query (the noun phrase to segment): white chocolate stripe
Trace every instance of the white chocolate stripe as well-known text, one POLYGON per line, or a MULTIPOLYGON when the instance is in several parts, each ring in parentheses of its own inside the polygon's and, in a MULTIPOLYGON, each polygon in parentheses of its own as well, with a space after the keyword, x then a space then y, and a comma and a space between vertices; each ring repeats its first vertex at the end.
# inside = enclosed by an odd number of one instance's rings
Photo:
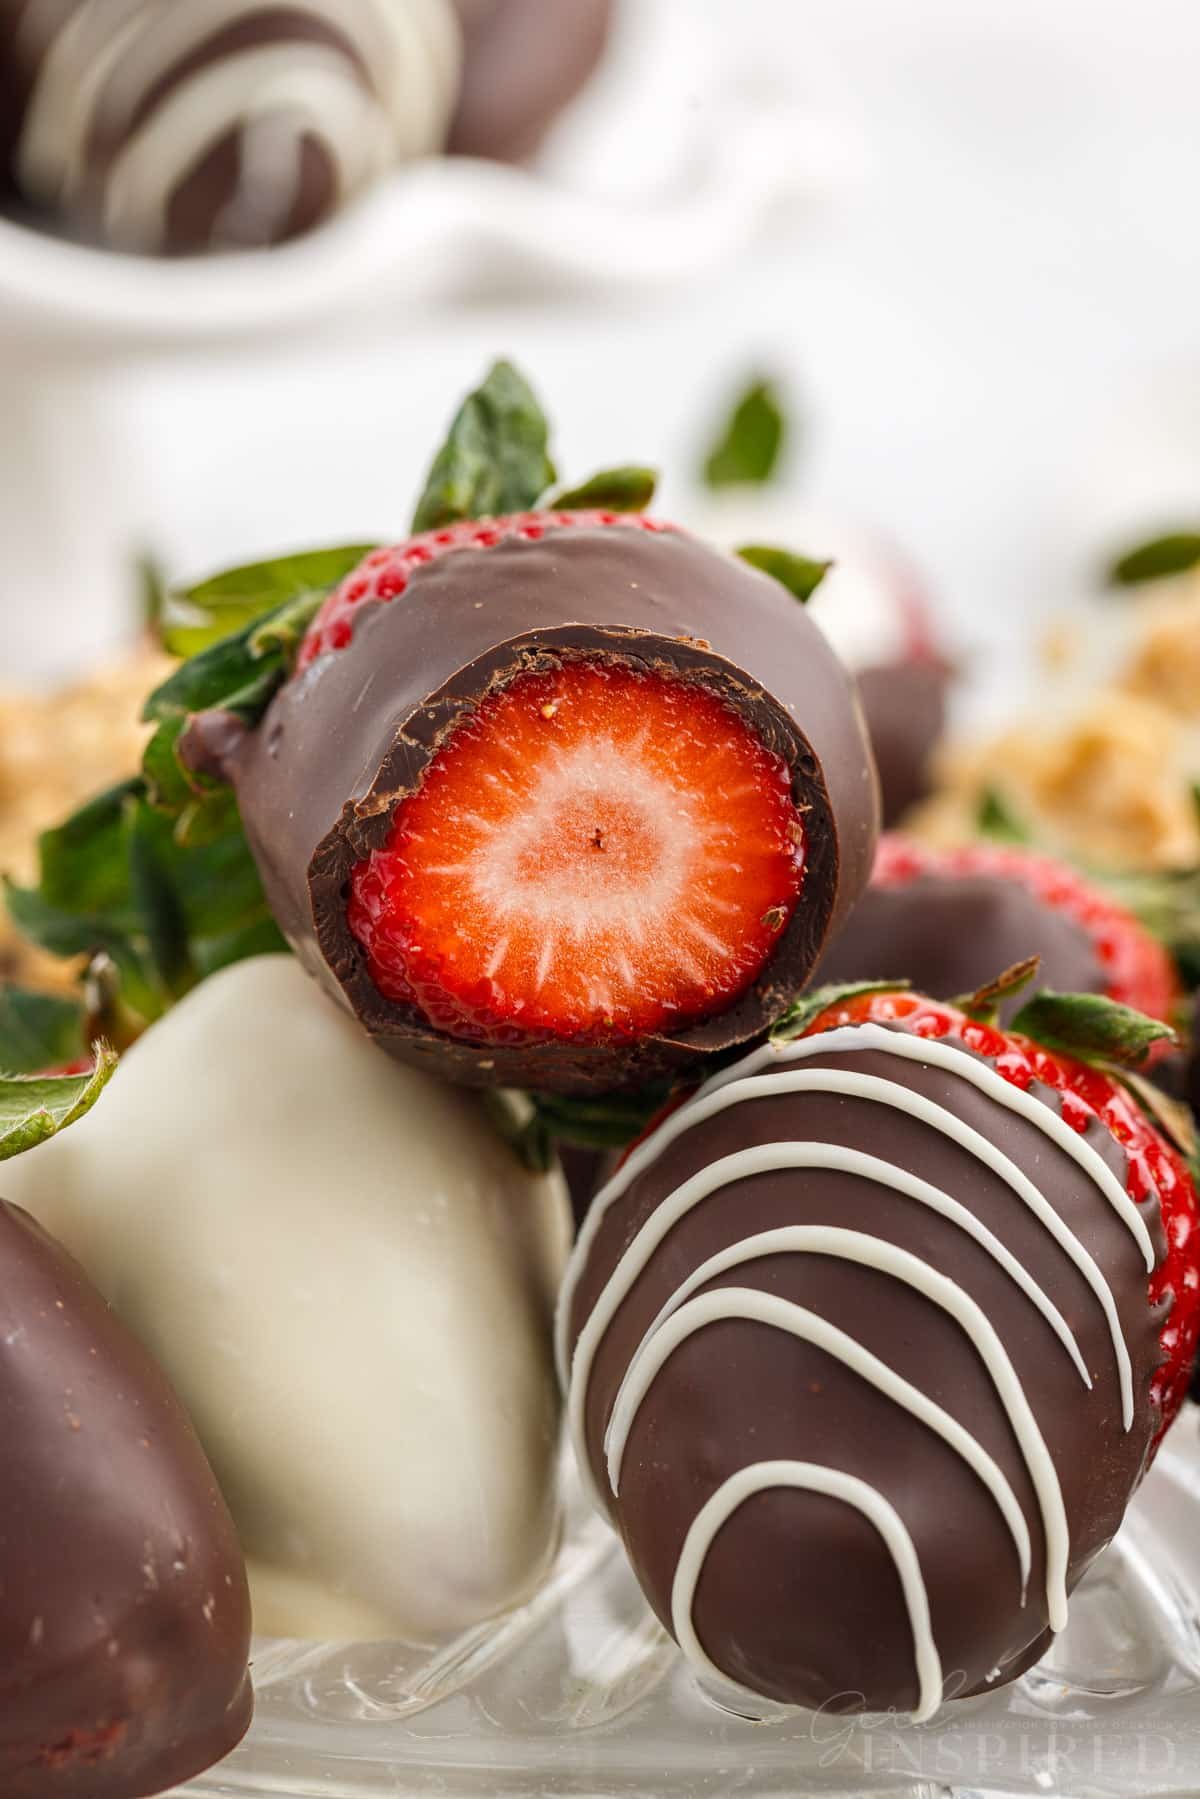
MULTIPOLYGON (((204 5, 155 6, 118 66, 112 72, 102 95, 103 122, 107 131, 123 134, 147 96, 205 46, 229 28, 261 16, 269 19, 272 0, 204 0, 204 5)), ((389 48, 375 0, 287 0, 287 9, 314 24, 327 27, 355 49, 364 67, 363 82, 369 82, 389 48)), ((283 33, 273 33, 269 41, 311 46, 312 41, 295 36, 288 27, 283 33)), ((237 51, 220 60, 232 62, 245 51, 237 51)))
MULTIPOLYGON (((294 0, 300 14, 334 29, 347 44, 315 42, 285 28, 183 75, 119 150, 105 196, 107 228, 128 248, 160 247, 170 195, 209 148, 232 130, 261 127, 256 189, 244 178, 232 203, 239 213, 252 204, 249 235, 291 215, 300 173, 300 140, 306 132, 320 137, 337 168, 339 192, 345 197, 393 163, 439 148, 456 91, 461 33, 448 0, 294 0), (261 59, 272 51, 288 61, 274 72, 261 59), (328 60, 324 82, 314 81, 318 54, 328 60)), ((150 0, 83 0, 64 22, 38 0, 32 0, 20 31, 23 49, 38 71, 18 147, 19 177, 29 195, 60 207, 78 197, 90 177, 87 148, 98 123, 119 142, 145 97, 221 31, 238 22, 272 14, 271 0, 208 0, 193 6, 150 0)))
MULTIPOLYGON (((675 1126, 673 1137, 734 1104, 797 1092, 826 1092, 876 1102, 908 1114, 954 1141, 1004 1181, 1053 1237, 1090 1286, 1105 1315, 1113 1347, 1121 1393, 1124 1428, 1130 1430, 1134 1416, 1133 1372, 1130 1355, 1112 1289, 1089 1251, 1031 1181, 1008 1156, 953 1113, 902 1084, 855 1071, 819 1069, 743 1078, 728 1082, 682 1108, 664 1123, 664 1132, 675 1126)), ((981 1224, 973 1231, 1034 1301, 1060 1337, 1089 1388, 1093 1385, 1075 1338, 1058 1311, 1004 1247, 981 1224)), ((953 1200, 947 1202, 959 1224, 975 1217, 953 1200)))
MULTIPOLYGON (((789 1044, 767 1044, 711 1078, 629 1155, 595 1197, 582 1226, 561 1288, 555 1327, 556 1355, 561 1384, 566 1387, 571 1373, 569 1341, 573 1296, 606 1212, 682 1133, 736 1101, 719 1095, 765 1068, 825 1054, 873 1049, 930 1065, 959 1076, 1035 1125, 1083 1168, 1132 1232, 1150 1270, 1154 1265, 1154 1253, 1148 1230, 1131 1199, 1095 1149, 1068 1126, 1050 1106, 1020 1090, 964 1049, 870 1024, 843 1027, 789 1044)), ((1039 1196, 1038 1214, 1089 1281, 1105 1310, 1121 1375, 1123 1408, 1127 1429, 1132 1422, 1131 1395, 1132 1376, 1127 1371, 1128 1355, 1111 1292, 1082 1243, 1074 1254, 1069 1245, 1077 1241, 1060 1219, 1058 1228, 1048 1222, 1052 1208, 1039 1196)), ((920 1096, 895 1082, 897 1107, 921 1118, 920 1096)), ((1029 1204, 1029 1191, 1038 1191, 1022 1179, 1016 1190, 1029 1204)), ((989 1158, 989 1165, 1002 1172, 1000 1165, 989 1158)))
MULTIPOLYGON (((803 1238, 808 1253, 827 1254, 871 1268, 906 1284, 953 1317, 970 1339, 988 1371, 1025 1460, 1039 1504, 1045 1535, 1047 1601, 1050 1627, 1057 1632, 1065 1626, 1067 1612, 1066 1580, 1070 1548, 1069 1526, 1057 1473, 1019 1378, 996 1331, 981 1308, 962 1288, 911 1253, 862 1233, 830 1227, 796 1227, 792 1251, 803 1238)), ((660 1329, 659 1337, 671 1342, 684 1316, 701 1316, 700 1308, 709 1306, 704 1323, 720 1315, 721 1301, 740 1304, 763 1300, 780 1306, 787 1303, 749 1289, 726 1289, 691 1300, 660 1329)), ((754 1170, 745 1166, 759 1153, 745 1150, 723 1160, 727 1179, 740 1179, 754 1170)), ((651 1380, 660 1365, 652 1342, 646 1349, 651 1380)), ((638 1385, 631 1381, 625 1407, 636 1412, 638 1385)))
POLYGON ((18 156, 18 176, 27 193, 47 204, 63 204, 77 184, 85 160, 84 151, 92 125, 96 97, 142 27, 143 0, 84 0, 47 46, 25 116, 18 156))
POLYGON ((887 1187, 942 1215, 980 1244, 997 1261, 1050 1321, 1057 1319, 1072 1347, 1072 1359, 1086 1384, 1090 1381, 1075 1340, 1052 1302, 1022 1266, 977 1217, 950 1196, 919 1177, 868 1153, 841 1146, 817 1143, 781 1142, 746 1148, 706 1166, 664 1199, 642 1226, 617 1263, 595 1303, 577 1341, 568 1394, 568 1421, 584 1479, 594 1503, 602 1510, 605 1502, 591 1477, 586 1448, 585 1413, 587 1392, 595 1357, 612 1320, 668 1234, 691 1210, 731 1181, 788 1169, 846 1173, 887 1187))
POLYGON ((877 1491, 854 1476, 817 1464, 795 1461, 771 1461, 743 1469, 726 1481, 708 1500, 689 1529, 678 1564, 672 1590, 672 1625, 679 1644, 692 1663, 728 1687, 731 1679, 713 1663, 696 1634, 693 1611, 696 1588, 711 1546, 720 1529, 747 1500, 760 1491, 783 1487, 830 1496, 856 1507, 876 1528, 892 1556, 901 1585, 912 1630, 919 1699, 914 1718, 919 1723, 932 1717, 941 1703, 943 1688, 942 1668, 932 1630, 927 1593, 913 1541, 897 1512, 877 1491))
MULTIPOLYGON (((760 1292, 753 1308, 723 1302, 701 1308, 699 1301, 685 1307, 683 1302, 710 1280, 736 1266, 773 1254, 813 1251, 812 1230, 792 1228, 761 1233, 706 1261, 675 1293, 643 1337, 616 1398, 605 1439, 610 1485, 616 1495, 630 1430, 645 1395, 661 1367, 686 1336, 719 1317, 750 1317, 788 1331, 843 1363, 933 1431, 973 1470, 994 1498, 1016 1546, 1024 1606, 1032 1556, 1030 1533, 1021 1506, 1004 1472, 978 1441, 951 1415, 848 1334, 819 1315, 779 1297, 760 1292), (669 1319, 675 1328, 669 1337, 663 1328, 669 1319)), ((703 1297, 715 1302, 741 1301, 751 1289, 723 1289, 703 1297)))
POLYGON ((339 192, 348 194, 387 163, 386 125, 374 103, 367 98, 342 53, 321 46, 278 43, 237 56, 230 65, 213 64, 198 73, 170 96, 114 159, 108 178, 104 220, 111 235, 127 247, 153 249, 165 240, 170 199, 182 176, 229 131, 277 111, 295 120, 283 194, 293 193, 301 136, 309 129, 328 145, 339 167, 339 192))
POLYGON ((933 1065, 969 1082, 993 1100, 1036 1126, 1092 1178, 1136 1242, 1148 1272, 1154 1272, 1156 1256, 1149 1230, 1134 1201, 1098 1151, 1052 1107, 998 1074, 988 1063, 966 1049, 941 1040, 922 1038, 873 1023, 847 1026, 788 1043, 769 1043, 754 1051, 738 1066, 720 1071, 699 1092, 711 1092, 764 1067, 787 1063, 828 1052, 870 1049, 933 1065))

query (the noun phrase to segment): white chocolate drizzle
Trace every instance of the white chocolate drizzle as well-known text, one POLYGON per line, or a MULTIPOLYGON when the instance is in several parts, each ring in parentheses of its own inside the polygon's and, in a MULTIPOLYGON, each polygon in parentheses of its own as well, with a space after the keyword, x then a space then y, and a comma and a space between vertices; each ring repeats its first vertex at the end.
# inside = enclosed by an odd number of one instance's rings
MULTIPOLYGON (((848 1173, 901 1193, 947 1218, 986 1249, 1067 1340, 1085 1384, 1091 1384, 1072 1332, 1050 1300, 1011 1254, 968 1209, 928 1182, 870 1154, 834 1144, 778 1142, 738 1151, 707 1166, 673 1192, 656 1208, 620 1259, 596 1302, 578 1341, 567 1412, 581 1467, 585 1469, 584 1403, 595 1354, 612 1319, 661 1244, 676 1224, 700 1203, 731 1182, 785 1169, 848 1173)), ((593 1492, 596 1503, 602 1507, 604 1501, 593 1492)))
MULTIPOLYGON (((654 1146, 656 1156, 686 1130, 737 1103, 802 1091, 838 1093, 890 1106, 931 1126, 969 1152, 1003 1180, 1038 1219, 1080 1271, 1102 1307, 1112 1342, 1120 1384, 1124 1429, 1131 1429, 1134 1415, 1132 1364, 1111 1287, 1089 1251, 1011 1158, 944 1107, 901 1084, 853 1071, 816 1070, 727 1080, 717 1077, 667 1120, 655 1137, 633 1154, 654 1146)), ((972 1232, 1018 1281, 1056 1331, 1089 1388, 1092 1383, 1074 1337, 1057 1310, 999 1241, 963 1205, 921 1182, 922 1193, 890 1183, 931 1205, 972 1232)), ((621 1196, 632 1174, 618 1187, 628 1162, 598 1195, 583 1227, 586 1232, 599 1211, 621 1196)), ((556 1323, 561 1359, 571 1277, 569 1273, 556 1323)), ((567 1382, 560 1358, 560 1378, 567 1382)))
POLYGON ((1135 1240, 1148 1273, 1153 1272, 1157 1258, 1147 1224, 1123 1185, 1091 1143, 1063 1120, 1058 1111, 999 1074, 989 1064, 964 1047, 936 1039, 921 1038, 874 1023, 841 1027, 823 1034, 786 1043, 769 1043, 752 1052, 741 1064, 721 1071, 700 1091, 714 1091, 770 1065, 801 1060, 828 1051, 870 1049, 937 1067, 974 1085, 996 1103, 1024 1118, 1047 1136, 1091 1177, 1135 1240))
MULTIPOLYGON (((1066 1624, 1070 1533, 1057 1472, 1016 1371, 988 1317, 962 1287, 908 1252, 862 1231, 800 1225, 755 1233, 707 1259, 663 1304, 627 1365, 603 1433, 608 1483, 616 1496, 630 1432, 654 1380, 680 1343, 710 1323, 734 1318, 784 1329, 836 1358, 931 1429, 971 1467, 998 1505, 1016 1545, 1024 1596, 1030 1562, 1028 1527, 1010 1484, 988 1452, 958 1421, 846 1333, 806 1308, 751 1287, 700 1288, 736 1267, 781 1252, 833 1255, 903 1281, 956 1319, 984 1362, 1020 1448, 1038 1501, 1044 1533, 1047 1611, 1051 1631, 1066 1624)), ((1036 1127, 1081 1168, 1126 1228, 1150 1270, 1156 1260, 1146 1221, 1103 1158, 1051 1105, 1017 1087, 964 1047, 865 1022, 784 1044, 768 1044, 713 1077, 633 1151, 595 1199, 581 1231, 561 1294, 555 1335, 560 1372, 567 1381, 569 1332, 575 1291, 606 1212, 682 1134, 731 1106, 789 1094, 830 1093, 892 1107, 952 1140, 1001 1179, 1039 1222, 1082 1275, 1102 1309, 1111 1339, 1126 1431, 1134 1424, 1133 1367, 1112 1289, 1091 1253, 1032 1180, 1004 1152, 951 1111, 900 1082, 853 1070, 788 1068, 810 1058, 869 1050, 900 1056, 953 1074, 1036 1127)), ((613 1319, 671 1231, 690 1211, 729 1184, 781 1169, 820 1169, 852 1174, 891 1189, 937 1212, 980 1244, 1045 1318, 1088 1388, 1093 1383, 1074 1332, 1033 1276, 965 1205, 906 1170, 855 1149, 828 1143, 775 1142, 739 1150, 702 1169, 662 1200, 622 1252, 579 1333, 569 1369, 568 1420, 579 1464, 596 1504, 605 1505, 586 1451, 586 1402, 596 1354, 613 1319)), ((675 1635, 693 1663, 720 1676, 697 1639, 690 1609, 706 1555, 718 1530, 745 1498, 774 1484, 806 1486, 813 1465, 768 1461, 740 1471, 711 1497, 691 1526, 674 1582, 672 1608, 675 1635), (788 1468, 805 1470, 804 1480, 770 1474, 788 1468)), ((920 1636, 931 1628, 917 1567, 920 1595, 901 1572, 914 1630, 922 1708, 927 1706, 937 1647, 920 1636)), ((858 1482, 852 1504, 872 1494, 871 1515, 900 1569, 915 1549, 895 1511, 877 1490, 858 1482)), ((820 1469, 837 1483, 851 1477, 820 1469)))
POLYGON ((932 1629, 928 1598, 915 1547, 899 1513, 881 1493, 859 1478, 827 1466, 797 1461, 776 1460, 754 1464, 735 1473, 709 1498, 689 1529, 678 1563, 672 1591, 672 1620, 674 1633, 685 1654, 700 1671, 728 1686, 731 1679, 711 1661, 696 1633, 693 1618, 695 1592, 707 1555, 719 1530, 745 1501, 761 1491, 788 1488, 831 1496, 854 1506, 874 1525, 891 1554, 906 1603, 912 1631, 919 1697, 914 1719, 921 1723, 934 1715, 941 1702, 943 1687, 942 1667, 932 1629))
MULTIPOLYGON (((985 1364, 1018 1441, 1041 1508, 1046 1541, 1047 1602, 1052 1630, 1064 1628, 1067 1610, 1066 1577, 1069 1554, 1069 1533, 1060 1482, 1024 1390, 998 1335, 980 1307, 961 1287, 906 1251, 862 1233, 830 1227, 794 1227, 788 1250, 835 1256, 884 1273, 912 1287, 949 1314, 961 1326, 985 1364)), ((619 1467, 628 1433, 651 1383, 679 1341, 699 1327, 722 1317, 744 1317, 791 1330, 790 1303, 748 1288, 721 1289, 690 1301, 644 1340, 627 1371, 628 1388, 618 1399, 612 1415, 612 1466, 619 1467)), ((729 1166, 757 1153, 745 1150, 723 1160, 727 1182, 745 1177, 742 1168, 729 1166)))
POLYGON ((272 25, 270 0, 82 0, 66 17, 46 0, 31 0, 20 24, 16 50, 37 72, 18 145, 17 176, 30 199, 69 211, 96 180, 89 149, 97 128, 120 147, 103 177, 102 214, 111 240, 129 249, 156 250, 165 246, 171 197, 209 150, 233 132, 245 132, 241 179, 224 215, 267 237, 288 220, 297 200, 304 138, 317 138, 328 154, 343 201, 399 161, 440 148, 456 88, 460 48, 457 24, 448 0, 289 0, 288 9, 334 34, 321 42, 272 25), (261 17, 266 25, 262 39, 186 69, 221 32, 261 17), (139 124, 138 113, 160 89, 165 90, 139 124))
MULTIPOLYGON (((1031 1563, 1031 1539, 1023 1512, 1007 1477, 979 1442, 956 1419, 843 1330, 808 1309, 756 1289, 723 1288, 685 1305, 684 1301, 703 1284, 738 1265, 768 1255, 791 1252, 846 1253, 829 1245, 829 1233, 796 1227, 760 1233, 708 1260, 679 1288, 646 1333, 627 1370, 615 1403, 605 1439, 610 1485, 616 1495, 629 1434, 638 1411, 659 1370, 682 1341, 709 1322, 732 1317, 754 1320, 786 1331, 839 1360, 932 1429, 972 1468, 992 1494, 1016 1545, 1023 1604, 1031 1563)), ((836 1232, 839 1238, 855 1234, 836 1232)))

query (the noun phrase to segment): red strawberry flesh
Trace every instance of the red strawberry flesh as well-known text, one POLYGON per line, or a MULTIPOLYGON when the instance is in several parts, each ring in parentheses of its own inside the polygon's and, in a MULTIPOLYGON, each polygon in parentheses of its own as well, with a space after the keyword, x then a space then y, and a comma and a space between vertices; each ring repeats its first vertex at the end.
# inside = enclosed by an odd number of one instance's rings
POLYGON ((785 761, 766 749, 740 714, 700 683, 594 660, 575 660, 519 676, 484 699, 438 750, 420 789, 398 808, 387 845, 359 864, 352 875, 349 921, 381 993, 415 1006, 443 1033, 484 1042, 587 1041, 641 1035, 709 1016, 732 1003, 763 971, 795 909, 803 882, 804 838, 785 761))

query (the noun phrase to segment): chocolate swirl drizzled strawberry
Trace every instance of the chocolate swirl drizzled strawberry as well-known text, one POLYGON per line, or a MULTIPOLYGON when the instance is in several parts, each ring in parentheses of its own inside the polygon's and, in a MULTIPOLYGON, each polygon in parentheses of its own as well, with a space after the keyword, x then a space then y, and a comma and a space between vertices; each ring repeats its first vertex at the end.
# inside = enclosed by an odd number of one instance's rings
POLYGON ((932 1714, 943 1701, 1016 1678, 1066 1623, 1068 1592, 1115 1532, 1155 1443, 1183 1400, 1200 1324, 1200 1237, 1195 1189, 1183 1163, 1114 1075, 1031 1041, 1024 1030, 1077 1028, 1136 1060, 1167 1029, 1102 1001, 1043 995, 1024 1006, 1012 1033, 913 994, 873 990, 845 1001, 817 997, 783 1035, 712 1077, 629 1153, 586 1217, 560 1303, 559 1350, 577 1455, 593 1495, 620 1531, 649 1600, 700 1673, 783 1703, 932 1714))

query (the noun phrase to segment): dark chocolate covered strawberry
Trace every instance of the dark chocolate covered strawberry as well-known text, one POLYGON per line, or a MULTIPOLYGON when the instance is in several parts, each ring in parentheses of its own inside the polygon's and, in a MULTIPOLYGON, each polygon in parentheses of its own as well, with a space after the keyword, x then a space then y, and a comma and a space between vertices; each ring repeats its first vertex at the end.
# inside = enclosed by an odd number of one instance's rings
MULTIPOLYGON (((185 758, 232 781, 273 913, 306 966, 351 1008, 385 1051, 466 1081, 579 1093, 647 1083, 754 1036, 783 1011, 864 886, 875 842, 875 777, 854 690, 831 650, 782 582, 644 513, 585 503, 597 486, 533 511, 510 503, 546 486, 550 464, 534 449, 527 474, 514 481, 503 431, 478 444, 495 421, 497 376, 469 401, 435 470, 413 539, 370 554, 328 598, 301 642, 295 667, 255 729, 226 708, 191 723, 185 758), (463 519, 462 482, 473 482, 486 517, 463 519)), ((626 470, 611 480, 616 497, 645 504, 626 470)), ((528 392, 504 371, 500 397, 528 392)), ((531 459, 527 416, 520 455, 531 459)))
POLYGON ((533 156, 556 118, 590 79, 605 50, 614 14, 614 0, 558 0, 550 7, 542 0, 455 0, 464 33, 463 71, 457 109, 450 135, 450 149, 455 153, 517 161, 533 156))
MULTIPOLYGON (((1020 1675, 1066 1623, 1068 1593, 1114 1534, 1157 1441, 1183 1401, 1200 1325, 1200 1226, 1195 1188, 1182 1158, 1139 1108, 1119 1069, 1082 1062, 1072 1050, 1137 1062, 1166 1028, 1093 996, 1036 995, 1007 1030, 913 993, 826 991, 803 1002, 770 1042, 715 1075, 639 1142, 597 1197, 581 1233, 561 1302, 559 1347, 578 1458, 595 1497, 620 1531, 649 1600, 700 1674, 783 1703, 933 1715, 944 1699, 984 1690, 1020 1675)), ((982 1011, 1003 996, 1004 982, 978 998, 982 1011)))
MULTIPOLYGON (((231 1518, 185 1411, 163 1375, 70 1256, 27 1213, 0 1200, 0 1792, 8 1799, 138 1799, 170 1789, 218 1761, 235 1746, 250 1722, 252 1699, 248 1668, 250 1609, 244 1563, 231 1518)), ((90 1107, 112 1068, 113 1056, 102 1049, 91 1072, 69 1077, 0 1079, 0 1160, 43 1141, 90 1107)))
MULTIPOLYGON (((917 990, 945 999, 974 991, 996 970, 1038 955, 1044 984, 1061 991, 1098 993, 1169 1023, 1181 992, 1169 952, 1124 905, 1071 867, 1023 846, 981 842, 941 851, 893 834, 880 840, 870 888, 823 957, 816 981, 836 983, 890 977, 907 979, 917 990)), ((1016 1007, 1012 1001, 1001 1012, 1006 1019, 1016 1007)))

